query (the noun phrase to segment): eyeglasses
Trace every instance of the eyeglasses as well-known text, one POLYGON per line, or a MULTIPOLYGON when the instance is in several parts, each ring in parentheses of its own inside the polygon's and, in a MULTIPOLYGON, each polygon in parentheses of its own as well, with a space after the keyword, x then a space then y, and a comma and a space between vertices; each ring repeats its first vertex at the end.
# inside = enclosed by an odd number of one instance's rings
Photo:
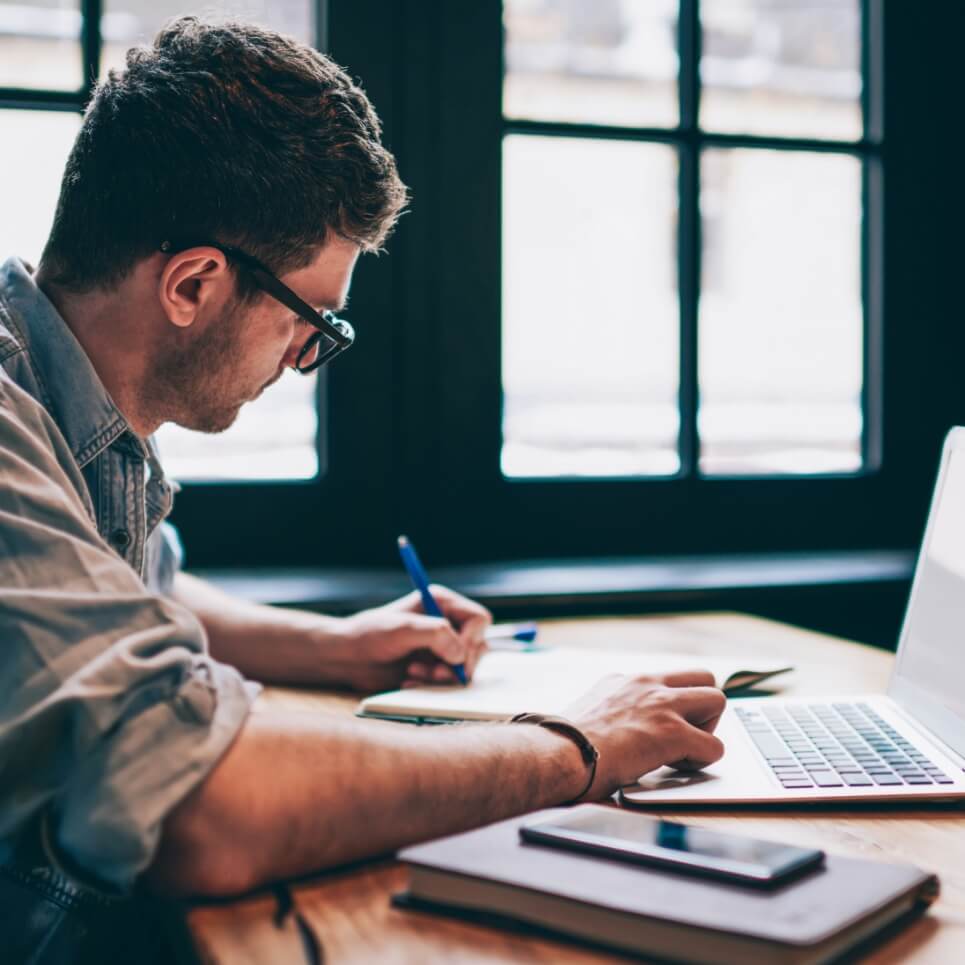
MULTIPOLYGON (((204 242, 199 244, 215 248, 247 270, 259 288, 294 312, 316 329, 309 337, 299 352, 293 368, 301 374, 309 374, 330 361, 354 344, 355 332, 350 323, 337 317, 330 311, 319 313, 295 294, 254 257, 234 247, 212 242, 204 242)), ((159 248, 169 253, 177 250, 185 250, 186 246, 174 247, 171 242, 164 241, 159 248)))

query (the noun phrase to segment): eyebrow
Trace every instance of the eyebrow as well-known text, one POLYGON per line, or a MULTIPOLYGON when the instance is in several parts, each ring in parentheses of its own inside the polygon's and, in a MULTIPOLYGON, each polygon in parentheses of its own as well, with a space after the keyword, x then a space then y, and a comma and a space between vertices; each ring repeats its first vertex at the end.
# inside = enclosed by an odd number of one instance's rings
POLYGON ((315 310, 321 314, 328 312, 337 315, 346 310, 349 302, 348 296, 335 304, 324 304, 312 301, 308 302, 315 310))

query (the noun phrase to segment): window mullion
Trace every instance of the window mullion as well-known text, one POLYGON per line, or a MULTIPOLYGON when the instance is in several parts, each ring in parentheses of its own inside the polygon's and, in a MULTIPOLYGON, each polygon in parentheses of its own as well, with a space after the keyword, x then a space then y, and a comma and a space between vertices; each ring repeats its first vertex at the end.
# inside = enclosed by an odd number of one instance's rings
POLYGON ((87 102, 99 77, 102 47, 101 19, 103 6, 102 0, 81 0, 82 23, 81 36, 83 67, 83 81, 82 85, 83 101, 87 102))
POLYGON ((864 0, 861 4, 861 57, 863 141, 872 143, 876 149, 862 159, 861 283, 863 318, 862 438, 862 462, 866 469, 876 472, 883 464, 883 383, 884 311, 883 307, 884 273, 883 213, 884 197, 881 145, 883 138, 883 79, 882 7, 880 0, 864 0))
POLYGON ((699 447, 697 424, 698 400, 698 310, 700 270, 700 214, 699 210, 700 152, 698 133, 700 32, 698 0, 681 0, 678 27, 680 127, 683 137, 680 145, 678 191, 678 279, 680 312, 679 399, 680 420, 678 442, 681 476, 693 476, 697 470, 699 447))

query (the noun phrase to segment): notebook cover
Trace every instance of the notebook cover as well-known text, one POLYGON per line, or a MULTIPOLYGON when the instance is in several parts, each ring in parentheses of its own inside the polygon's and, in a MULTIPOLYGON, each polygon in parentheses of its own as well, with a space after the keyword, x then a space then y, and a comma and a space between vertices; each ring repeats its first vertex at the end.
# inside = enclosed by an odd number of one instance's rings
POLYGON ((784 945, 802 947, 819 944, 909 892, 921 891, 925 902, 937 895, 937 879, 913 866, 874 862, 829 855, 824 867, 777 888, 765 890, 592 856, 522 842, 517 834, 520 823, 569 812, 555 808, 402 850, 399 856, 403 862, 472 878, 481 878, 626 913, 676 923, 684 927, 721 932, 784 945))

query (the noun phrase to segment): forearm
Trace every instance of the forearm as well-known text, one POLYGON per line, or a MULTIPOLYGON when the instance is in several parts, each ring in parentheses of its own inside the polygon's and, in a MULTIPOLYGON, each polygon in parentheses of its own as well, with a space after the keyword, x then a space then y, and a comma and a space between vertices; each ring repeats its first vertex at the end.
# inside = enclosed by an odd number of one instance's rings
POLYGON ((585 784, 585 766, 571 741, 536 726, 470 725, 430 728, 267 710, 253 714, 235 745, 203 784, 168 819, 152 877, 161 889, 183 893, 229 894, 247 890, 274 879, 289 877, 392 851, 410 842, 454 832, 574 798, 585 784))
POLYGON ((182 572, 176 575, 172 597, 196 615, 206 630, 212 655, 219 660, 233 665, 250 678, 266 682, 307 682, 337 684, 342 683, 337 642, 340 621, 335 618, 300 610, 293 610, 253 603, 231 596, 206 581, 182 572))

